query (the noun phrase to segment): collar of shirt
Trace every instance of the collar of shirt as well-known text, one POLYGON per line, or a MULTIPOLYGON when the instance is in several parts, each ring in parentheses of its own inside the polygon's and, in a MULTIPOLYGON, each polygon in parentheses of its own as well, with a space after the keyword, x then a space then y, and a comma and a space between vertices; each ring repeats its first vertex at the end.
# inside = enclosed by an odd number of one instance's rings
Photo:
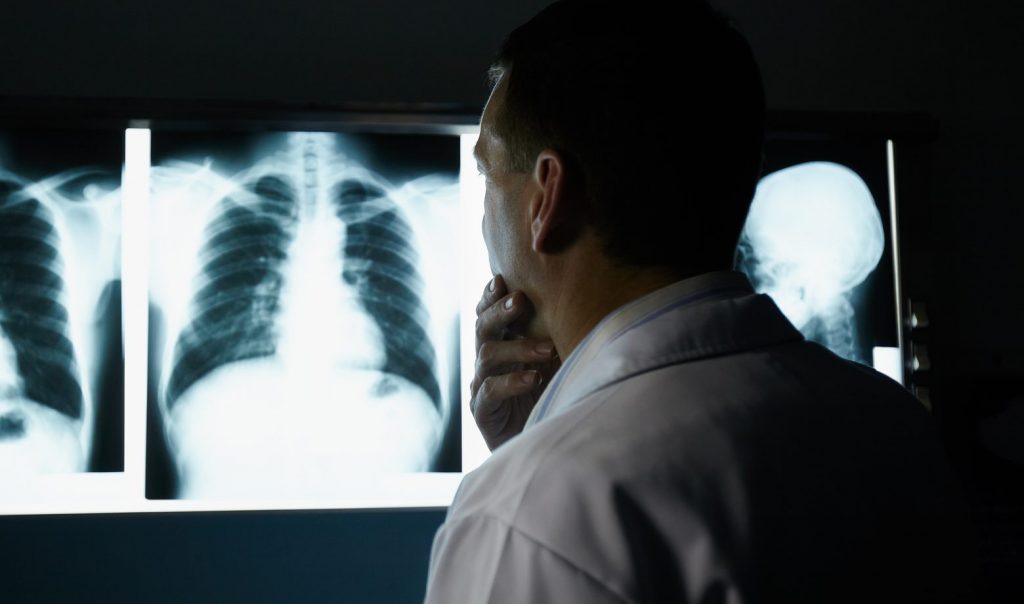
POLYGON ((673 283, 634 300, 611 312, 594 327, 564 362, 555 374, 528 418, 524 430, 547 418, 556 415, 578 399, 573 393, 586 384, 580 384, 578 378, 582 368, 586 367, 604 348, 630 331, 647 323, 670 311, 693 303, 754 293, 748 279, 742 273, 734 271, 719 271, 696 276, 673 283))

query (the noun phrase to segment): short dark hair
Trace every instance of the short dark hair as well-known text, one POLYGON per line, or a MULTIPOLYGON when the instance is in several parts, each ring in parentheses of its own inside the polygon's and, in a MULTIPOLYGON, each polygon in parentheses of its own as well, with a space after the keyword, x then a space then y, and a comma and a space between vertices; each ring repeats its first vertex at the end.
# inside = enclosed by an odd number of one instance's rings
POLYGON ((758 68, 750 47, 730 21, 700 0, 669 3, 645 1, 559 0, 507 36, 490 71, 492 87, 504 73, 508 79, 503 108, 495 117, 494 133, 503 140, 509 152, 506 170, 521 172, 531 170, 538 153, 546 147, 557 151, 566 159, 569 180, 580 185, 590 221, 605 244, 607 255, 631 267, 664 267, 686 275, 731 267, 733 252, 761 171, 764 122, 764 95, 758 68), (682 225, 671 219, 681 215, 682 225))

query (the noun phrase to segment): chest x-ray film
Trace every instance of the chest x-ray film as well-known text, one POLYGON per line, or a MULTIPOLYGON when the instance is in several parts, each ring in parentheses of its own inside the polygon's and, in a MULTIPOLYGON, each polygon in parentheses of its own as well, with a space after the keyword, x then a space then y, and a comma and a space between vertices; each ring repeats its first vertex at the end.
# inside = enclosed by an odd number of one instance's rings
POLYGON ((459 138, 452 136, 302 132, 250 134, 157 132, 153 132, 149 206, 150 244, 149 446, 147 457, 147 497, 184 499, 309 498, 353 495, 383 476, 460 471, 458 321, 458 210, 459 138))
POLYGON ((0 485, 0 504, 25 497, 24 483, 80 473, 120 471, 123 467, 123 365, 120 296, 120 179, 123 157, 123 130, 96 130, 0 129, 0 485))
POLYGON ((891 195, 891 158, 885 141, 858 143, 768 139, 765 150, 766 168, 758 186, 737 248, 737 268, 747 274, 757 291, 771 296, 785 315, 807 338, 826 347, 841 357, 871 366, 897 380, 902 381, 892 220, 895 205, 891 195))

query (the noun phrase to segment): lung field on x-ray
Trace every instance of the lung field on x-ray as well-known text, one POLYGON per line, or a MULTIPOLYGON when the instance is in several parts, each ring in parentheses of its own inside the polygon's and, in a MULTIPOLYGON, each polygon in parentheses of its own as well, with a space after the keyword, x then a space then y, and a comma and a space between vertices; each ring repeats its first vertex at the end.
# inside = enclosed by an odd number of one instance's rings
POLYGON ((223 206, 217 216, 206 229, 207 239, 200 253, 203 276, 193 300, 194 317, 179 336, 166 392, 166 404, 169 409, 188 387, 218 367, 232 362, 272 355, 275 351, 274 324, 279 306, 282 266, 287 259, 287 244, 294 238, 294 224, 298 220, 295 190, 280 178, 265 176, 245 185, 254 200, 247 206, 229 198, 222 201, 223 206))
POLYGON ((182 224, 183 231, 195 233, 192 253, 173 237, 155 244, 154 301, 168 319, 159 404, 167 430, 169 452, 181 476, 181 497, 327 494, 347 477, 375 471, 420 471, 438 468, 437 455, 453 408, 459 404, 451 395, 458 381, 455 343, 444 336, 453 335, 458 303, 441 290, 438 270, 450 270, 455 256, 437 235, 449 231, 457 198, 458 138, 355 136, 321 133, 196 137, 168 135, 164 144, 159 133, 154 138, 154 211, 182 224))
POLYGON ((17 199, 8 183, 0 182, 0 231, 3 235, 0 249, 0 298, 3 302, 0 325, 12 344, 24 384, 25 397, 76 419, 82 416, 83 394, 78 381, 79 372, 68 328, 68 312, 63 303, 65 286, 62 276, 63 263, 58 250, 59 241, 50 210, 31 197, 17 199))
POLYGON ((416 267, 417 255, 411 244, 412 232, 400 210, 381 187, 350 178, 341 182, 332 192, 332 200, 337 204, 336 215, 346 227, 344 249, 343 280, 357 291, 363 306, 373 317, 384 339, 385 355, 384 372, 404 377, 424 390, 436 406, 440 404, 440 390, 435 374, 435 352, 427 332, 427 310, 421 299, 422 280, 416 267))
POLYGON ((864 300, 859 288, 880 265, 886 246, 885 228, 877 201, 861 176, 847 167, 834 162, 814 161, 797 164, 768 174, 759 183, 738 245, 737 267, 748 275, 757 291, 771 295, 785 315, 809 339, 820 343, 844 358, 867 364, 871 363, 871 351, 862 344, 863 319, 858 310, 864 300))

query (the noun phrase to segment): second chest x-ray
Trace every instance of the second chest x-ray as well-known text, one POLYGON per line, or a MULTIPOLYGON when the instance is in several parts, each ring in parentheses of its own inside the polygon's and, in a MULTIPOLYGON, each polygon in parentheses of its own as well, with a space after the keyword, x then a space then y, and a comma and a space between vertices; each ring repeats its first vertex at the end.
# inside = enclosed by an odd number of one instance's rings
POLYGON ((458 408, 457 238, 451 235, 458 213, 458 138, 297 132, 265 134, 156 133, 153 137, 151 181, 150 340, 151 419, 149 440, 166 443, 162 452, 149 447, 146 493, 152 497, 311 497, 345 494, 346 485, 387 473, 458 471, 458 456, 441 454, 458 408))
POLYGON ((876 367, 899 380, 898 365, 894 372, 882 366, 898 344, 895 286, 885 148, 884 143, 836 145, 803 141, 795 145, 771 140, 765 145, 768 167, 757 188, 737 250, 737 268, 747 274, 757 291, 769 294, 792 323, 807 337, 845 358, 876 367))
POLYGON ((123 467, 123 367, 119 293, 120 177, 123 132, 117 129, 77 130, 25 128, 0 131, 0 480, 0 503, 23 496, 26 489, 14 477, 32 478, 91 471, 120 471, 123 467))

